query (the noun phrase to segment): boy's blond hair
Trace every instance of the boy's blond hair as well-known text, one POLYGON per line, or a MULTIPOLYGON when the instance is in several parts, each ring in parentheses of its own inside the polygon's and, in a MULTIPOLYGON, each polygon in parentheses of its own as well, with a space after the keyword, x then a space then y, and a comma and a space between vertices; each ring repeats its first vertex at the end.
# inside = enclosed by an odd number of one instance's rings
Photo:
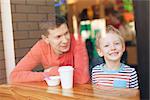
POLYGON ((120 31, 111 25, 108 25, 106 28, 106 33, 100 33, 100 32, 96 34, 96 49, 100 49, 100 44, 101 46, 100 41, 101 37, 102 39, 102 35, 109 34, 110 33, 117 34, 117 35, 121 41, 123 47, 125 47, 125 42, 122 36, 121 35, 120 31))

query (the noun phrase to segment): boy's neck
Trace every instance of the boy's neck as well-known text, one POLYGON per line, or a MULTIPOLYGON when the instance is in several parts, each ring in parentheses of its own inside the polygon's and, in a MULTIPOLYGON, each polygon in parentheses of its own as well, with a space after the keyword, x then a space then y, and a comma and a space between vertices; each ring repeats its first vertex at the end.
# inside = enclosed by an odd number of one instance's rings
POLYGON ((105 65, 106 69, 112 70, 116 70, 120 69, 121 63, 119 62, 106 62, 106 67, 105 65))

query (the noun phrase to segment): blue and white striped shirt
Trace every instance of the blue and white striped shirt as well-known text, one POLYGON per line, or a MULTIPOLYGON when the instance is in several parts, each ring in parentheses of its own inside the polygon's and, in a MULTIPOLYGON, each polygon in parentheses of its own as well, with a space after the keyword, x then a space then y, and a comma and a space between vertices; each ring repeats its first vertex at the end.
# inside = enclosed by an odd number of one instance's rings
POLYGON ((123 64, 122 63, 119 70, 108 70, 104 68, 105 64, 102 64, 100 65, 95 66, 92 70, 92 83, 97 85, 99 86, 103 85, 108 86, 115 87, 119 86, 118 87, 123 87, 120 85, 126 84, 124 85, 126 86, 122 86, 124 87, 129 88, 138 88, 138 79, 137 74, 134 68, 131 68, 130 66, 123 64))

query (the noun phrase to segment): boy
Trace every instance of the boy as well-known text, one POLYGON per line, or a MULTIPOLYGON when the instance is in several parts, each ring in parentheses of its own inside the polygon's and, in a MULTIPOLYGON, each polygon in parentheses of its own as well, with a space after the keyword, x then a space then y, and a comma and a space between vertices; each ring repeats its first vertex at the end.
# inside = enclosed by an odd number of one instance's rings
POLYGON ((96 46, 98 53, 101 57, 104 57, 105 63, 95 66, 92 71, 92 83, 97 85, 100 86, 121 87, 119 88, 138 88, 138 84, 137 75, 135 69, 130 67, 130 66, 124 64, 120 62, 121 58, 122 55, 125 50, 125 43, 123 39, 120 34, 120 33, 117 29, 110 25, 111 26, 107 26, 106 30, 106 34, 97 33, 96 40, 96 46))

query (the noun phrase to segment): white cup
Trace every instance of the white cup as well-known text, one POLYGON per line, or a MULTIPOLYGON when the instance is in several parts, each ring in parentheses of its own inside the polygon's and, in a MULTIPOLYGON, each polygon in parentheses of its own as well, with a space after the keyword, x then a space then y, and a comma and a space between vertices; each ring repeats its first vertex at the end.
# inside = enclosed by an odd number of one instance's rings
POLYGON ((73 91, 73 89, 71 88, 69 89, 62 89, 62 95, 67 96, 74 96, 73 91))
POLYGON ((69 89, 73 87, 73 67, 71 66, 61 66, 58 70, 60 76, 61 84, 62 88, 65 89, 69 89))
POLYGON ((44 79, 46 82, 48 86, 56 86, 60 84, 60 77, 58 76, 50 76, 48 77, 47 77, 44 79))

